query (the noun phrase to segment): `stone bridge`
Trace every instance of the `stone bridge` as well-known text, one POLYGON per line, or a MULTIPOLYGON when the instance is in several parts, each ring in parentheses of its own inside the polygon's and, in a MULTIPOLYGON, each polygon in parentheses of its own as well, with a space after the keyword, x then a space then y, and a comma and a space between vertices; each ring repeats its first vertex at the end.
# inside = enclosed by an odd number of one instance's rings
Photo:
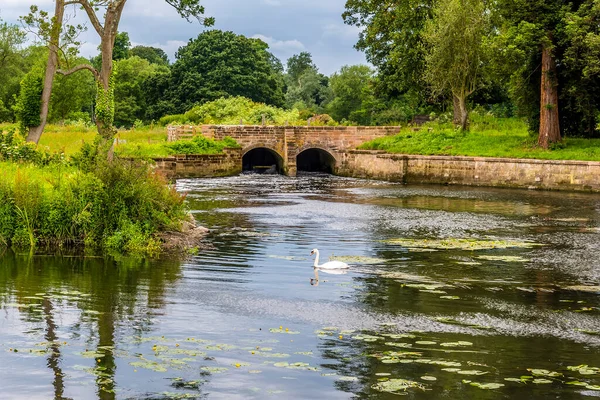
POLYGON ((401 127, 304 127, 293 126, 285 127, 263 126, 218 126, 202 126, 202 134, 207 137, 220 140, 227 136, 232 137, 242 146, 241 156, 242 170, 248 171, 266 169, 275 165, 277 172, 291 176, 295 176, 298 171, 327 172, 335 174, 342 164, 345 151, 354 149, 363 143, 380 137, 397 134, 401 127))

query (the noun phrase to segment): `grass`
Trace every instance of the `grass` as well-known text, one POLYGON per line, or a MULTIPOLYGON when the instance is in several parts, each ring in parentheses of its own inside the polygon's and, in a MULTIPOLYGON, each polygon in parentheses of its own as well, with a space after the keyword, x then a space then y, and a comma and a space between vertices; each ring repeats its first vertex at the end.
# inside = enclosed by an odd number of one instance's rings
MULTIPOLYGON (((159 126, 148 126, 141 128, 119 131, 116 136, 117 140, 115 151, 118 156, 129 158, 139 158, 144 159, 166 157, 178 154, 220 154, 224 147, 236 147, 237 143, 230 141, 222 142, 202 139, 198 146, 189 146, 190 141, 179 144, 168 144, 166 128, 159 126)), ((63 153, 68 156, 77 153, 85 143, 92 144, 97 134, 96 128, 82 125, 47 125, 38 145, 43 149, 51 153, 63 153)), ((18 128, 16 124, 0 124, 0 132, 18 128)))
POLYGON ((402 129, 398 135, 375 139, 362 145, 359 149, 372 150, 382 150, 392 153, 424 155, 439 155, 462 156, 518 158, 535 159, 600 161, 600 139, 567 138, 551 150, 545 150, 536 146, 536 138, 529 133, 525 122, 517 118, 498 118, 472 113, 470 130, 465 132, 455 129, 452 125, 434 122, 427 124, 419 129, 407 127, 402 129))
MULTIPOLYGON (((472 112, 470 131, 464 132, 455 129, 451 124, 434 122, 427 124, 417 131, 410 127, 403 128, 398 135, 381 138, 364 144, 359 148, 370 150, 382 150, 392 153, 430 155, 448 155, 539 159, 600 161, 600 139, 567 138, 551 150, 545 150, 536 146, 536 138, 529 133, 525 122, 517 118, 497 118, 472 112)), ((166 127, 151 126, 127 131, 119 131, 117 136, 119 143, 116 148, 116 153, 122 157, 143 158, 165 157, 176 154, 218 154, 227 146, 236 146, 232 143, 204 141, 196 146, 189 146, 183 142, 174 146, 167 143, 166 127)), ((68 126, 48 125, 40 141, 40 146, 51 152, 64 152, 67 156, 77 153, 84 143, 92 143, 96 135, 96 128, 82 125, 68 126)), ((9 124, 0 124, 0 131, 17 126, 9 124)))

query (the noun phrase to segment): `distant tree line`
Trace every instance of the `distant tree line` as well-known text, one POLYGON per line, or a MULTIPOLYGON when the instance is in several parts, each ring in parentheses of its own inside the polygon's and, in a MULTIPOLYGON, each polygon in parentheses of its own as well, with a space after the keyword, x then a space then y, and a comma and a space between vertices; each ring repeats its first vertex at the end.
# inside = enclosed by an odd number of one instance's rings
MULTIPOLYGON (((178 50, 172 64, 163 49, 145 46, 132 47, 127 32, 116 33, 111 56, 114 67, 114 127, 126 127, 158 120, 167 115, 184 114, 194 107, 220 98, 241 96, 267 105, 298 110, 304 120, 326 113, 339 123, 373 125, 393 124, 411 121, 415 115, 448 113, 457 126, 465 130, 469 128, 469 110, 477 106, 502 117, 519 116, 527 120, 541 147, 549 147, 564 136, 599 137, 600 118, 600 0, 498 0, 493 2, 481 0, 347 0, 343 17, 346 23, 361 28, 357 49, 364 51, 373 68, 365 65, 345 66, 329 77, 320 73, 309 52, 303 52, 288 59, 285 65, 271 53, 266 42, 230 32, 207 30, 178 50)), ((0 121, 26 120, 26 126, 35 126, 39 117, 23 111, 40 93, 48 57, 47 47, 25 46, 25 32, 18 26, 0 22, 0 121)), ((82 68, 75 73, 56 76, 49 106, 48 121, 61 123, 71 120, 91 121, 98 116, 98 77, 82 68)), ((89 64, 91 70, 100 71, 108 65, 102 46, 98 57, 86 61, 77 55, 75 34, 62 26, 63 40, 70 50, 61 54, 68 65, 89 64)), ((37 20, 30 13, 29 27, 37 20)))

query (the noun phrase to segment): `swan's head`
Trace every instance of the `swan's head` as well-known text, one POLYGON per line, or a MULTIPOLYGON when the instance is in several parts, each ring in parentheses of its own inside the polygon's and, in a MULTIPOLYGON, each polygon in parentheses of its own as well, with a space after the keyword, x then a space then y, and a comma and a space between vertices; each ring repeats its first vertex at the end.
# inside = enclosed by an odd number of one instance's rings
POLYGON ((311 256, 316 254, 318 253, 318 249, 313 249, 310 254, 311 256))

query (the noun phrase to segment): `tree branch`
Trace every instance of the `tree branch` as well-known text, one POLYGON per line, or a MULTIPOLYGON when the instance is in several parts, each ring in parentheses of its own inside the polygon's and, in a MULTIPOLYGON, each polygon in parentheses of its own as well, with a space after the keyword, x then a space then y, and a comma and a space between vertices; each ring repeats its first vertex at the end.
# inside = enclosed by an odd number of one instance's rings
POLYGON ((64 3, 65 6, 78 4, 82 6, 86 12, 89 18, 97 33, 102 37, 104 33, 104 29, 99 20, 95 12, 93 7, 89 4, 88 0, 69 0, 64 3))
POLYGON ((57 70, 57 74, 58 73, 64 76, 68 76, 76 72, 83 70, 88 70, 92 72, 96 78, 99 77, 99 72, 92 66, 88 64, 82 64, 67 70, 57 70))

